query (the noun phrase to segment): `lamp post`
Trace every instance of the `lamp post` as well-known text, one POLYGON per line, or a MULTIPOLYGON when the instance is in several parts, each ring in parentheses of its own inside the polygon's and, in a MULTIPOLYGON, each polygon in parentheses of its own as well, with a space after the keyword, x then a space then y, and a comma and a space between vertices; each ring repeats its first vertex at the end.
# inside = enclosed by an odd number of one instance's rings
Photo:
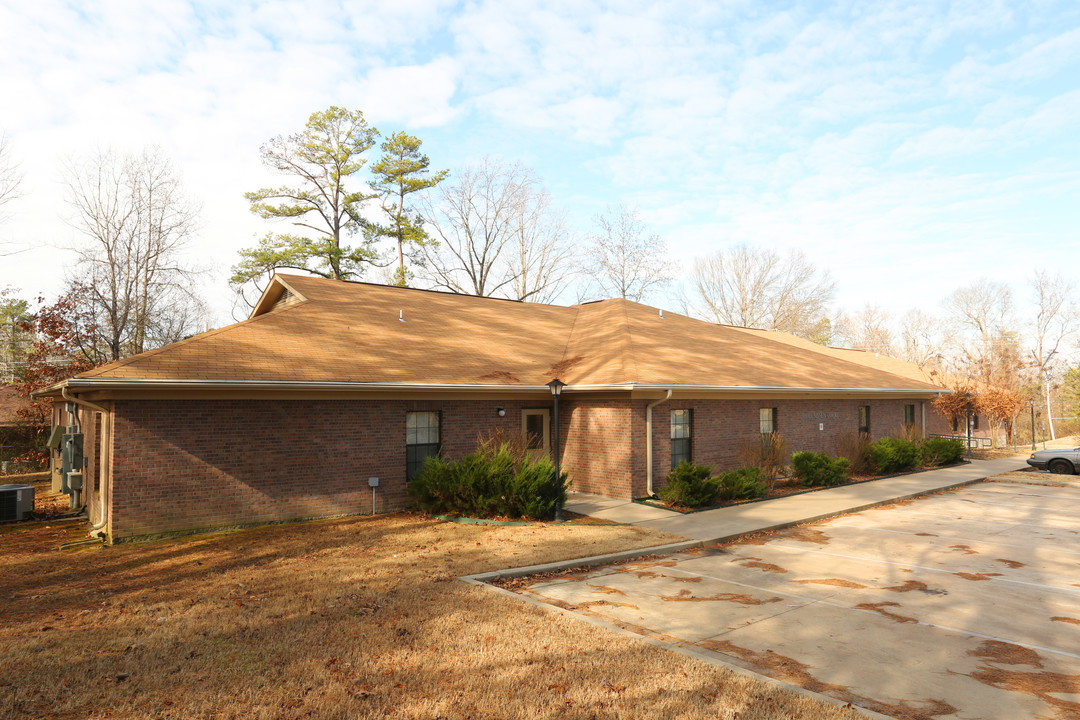
POLYGON ((1032 452, 1036 451, 1035 421, 1034 398, 1029 399, 1029 404, 1031 415, 1031 423, 1032 445, 1032 452))
POLYGON ((966 405, 966 429, 967 445, 969 460, 974 456, 972 454, 971 441, 972 421, 971 414, 972 407, 971 406, 972 395, 969 393, 965 393, 966 405))
MULTIPOLYGON (((559 398, 563 388, 566 384, 557 378, 547 383, 553 397, 553 450, 554 466, 557 485, 561 484, 559 430, 559 398)), ((561 491, 556 499, 555 516, 555 522, 563 521, 562 512, 561 491)))

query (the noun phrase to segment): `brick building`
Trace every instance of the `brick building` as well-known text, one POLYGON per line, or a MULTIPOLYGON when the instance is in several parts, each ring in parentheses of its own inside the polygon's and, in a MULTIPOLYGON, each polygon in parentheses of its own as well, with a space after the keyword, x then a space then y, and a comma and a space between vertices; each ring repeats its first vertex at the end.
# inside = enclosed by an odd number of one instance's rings
POLYGON ((248 320, 101 367, 42 391, 56 399, 56 423, 79 426, 84 436, 85 471, 82 498, 93 520, 111 539, 287 519, 392 510, 405 505, 407 478, 429 453, 456 457, 475 449, 478 435, 498 430, 525 434, 538 448, 551 449, 553 399, 547 383, 557 378, 567 384, 559 400, 560 459, 576 490, 626 498, 642 497, 660 486, 673 463, 682 457, 721 468, 735 466, 739 446, 769 431, 783 432, 793 450, 829 451, 839 435, 862 431, 879 438, 911 423, 928 432, 949 432, 948 421, 933 412, 928 402, 944 390, 917 367, 868 353, 825 348, 779 333, 715 325, 620 299, 563 307, 278 274, 248 320), (374 497, 368 480, 379 477, 374 497))

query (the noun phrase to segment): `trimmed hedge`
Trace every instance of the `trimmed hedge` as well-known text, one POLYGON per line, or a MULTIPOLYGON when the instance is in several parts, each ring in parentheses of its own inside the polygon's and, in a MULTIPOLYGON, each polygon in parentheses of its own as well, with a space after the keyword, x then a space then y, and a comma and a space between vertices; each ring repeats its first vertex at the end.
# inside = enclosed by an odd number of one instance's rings
POLYGON ((532 459, 527 456, 523 457, 505 445, 485 446, 457 461, 449 461, 436 456, 427 458, 421 471, 410 481, 407 490, 414 505, 422 511, 438 514, 460 514, 478 517, 518 517, 538 519, 553 518, 557 504, 565 503, 566 490, 569 484, 566 472, 556 479, 554 466, 549 458, 532 459))
POLYGON ((704 506, 713 502, 719 493, 720 489, 718 485, 711 477, 711 467, 693 464, 687 461, 683 461, 671 470, 666 479, 666 486, 657 492, 659 498, 671 503, 691 508, 704 506))
POLYGON ((834 458, 824 453, 804 452, 795 452, 792 457, 792 468, 794 473, 805 487, 818 486, 832 487, 847 481, 850 477, 850 462, 845 458, 834 458))
POLYGON ((965 450, 964 441, 941 437, 932 437, 925 440, 921 447, 921 456, 923 464, 938 466, 952 464, 960 461, 963 457, 965 450))
POLYGON ((870 447, 870 455, 879 473, 885 474, 903 471, 915 467, 921 460, 920 448, 915 443, 899 438, 885 437, 874 442, 870 447))

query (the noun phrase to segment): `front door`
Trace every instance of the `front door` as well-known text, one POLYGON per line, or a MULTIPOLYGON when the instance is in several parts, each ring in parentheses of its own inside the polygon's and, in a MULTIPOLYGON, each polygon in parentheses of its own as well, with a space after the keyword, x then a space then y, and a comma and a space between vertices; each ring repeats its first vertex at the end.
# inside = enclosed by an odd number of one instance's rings
POLYGON ((550 411, 544 407, 540 409, 527 409, 522 411, 522 430, 525 442, 525 446, 530 456, 534 457, 546 455, 549 451, 550 411))

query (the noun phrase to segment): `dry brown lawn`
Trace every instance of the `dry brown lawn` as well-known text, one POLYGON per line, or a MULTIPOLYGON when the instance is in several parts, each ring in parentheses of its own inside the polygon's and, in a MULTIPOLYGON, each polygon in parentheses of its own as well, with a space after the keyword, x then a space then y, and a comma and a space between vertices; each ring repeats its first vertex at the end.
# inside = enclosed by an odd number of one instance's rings
POLYGON ((512 527, 451 524, 406 514, 271 526, 206 536, 60 551, 58 544, 84 536, 84 523, 41 523, 0 527, 0 718, 189 718, 203 720, 278 718, 742 718, 856 718, 856 714, 575 619, 456 579, 466 574, 671 542, 674 537, 633 527, 580 523, 512 527))

